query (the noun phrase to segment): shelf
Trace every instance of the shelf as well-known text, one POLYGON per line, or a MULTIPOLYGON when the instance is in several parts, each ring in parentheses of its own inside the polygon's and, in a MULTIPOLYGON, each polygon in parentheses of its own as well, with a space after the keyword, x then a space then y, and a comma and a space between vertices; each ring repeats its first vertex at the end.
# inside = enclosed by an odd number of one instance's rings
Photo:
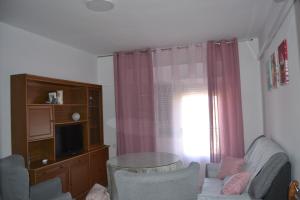
POLYGON ((99 106, 90 106, 90 105, 87 107, 92 108, 99 108, 99 106))
POLYGON ((53 135, 52 137, 50 137, 39 139, 27 141, 30 143, 39 142, 43 141, 52 140, 54 139, 53 135))
POLYGON ((31 103, 33 104, 27 104, 27 106, 46 106, 44 105, 58 106, 58 107, 61 106, 87 106, 87 104, 47 104, 49 103, 40 104, 36 103, 38 104, 31 103))
POLYGON ((72 121, 60 122, 56 122, 55 125, 69 125, 83 123, 87 122, 89 120, 80 120, 78 121, 72 121))
POLYGON ((83 151, 76 153, 75 153, 71 155, 66 155, 58 157, 56 157, 56 162, 58 162, 70 159, 84 155, 88 153, 88 151, 84 151, 83 149, 83 151))
POLYGON ((87 104, 53 104, 51 105, 58 106, 87 106, 87 104))
POLYGON ((43 164, 42 161, 43 160, 38 160, 40 161, 34 161, 30 163, 30 169, 36 169, 50 165, 55 163, 55 161, 53 160, 48 160, 47 164, 43 164))
POLYGON ((97 149, 101 149, 102 145, 100 144, 90 144, 89 147, 89 151, 91 151, 97 149))

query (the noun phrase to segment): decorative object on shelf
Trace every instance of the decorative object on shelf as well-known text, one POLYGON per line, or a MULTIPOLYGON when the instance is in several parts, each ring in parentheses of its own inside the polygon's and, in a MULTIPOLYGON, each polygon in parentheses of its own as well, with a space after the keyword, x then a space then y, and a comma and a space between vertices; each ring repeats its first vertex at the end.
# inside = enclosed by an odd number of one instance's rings
POLYGON ((93 105, 93 102, 94 100, 92 96, 89 96, 89 104, 92 105, 93 105))
POLYGON ((57 104, 63 104, 63 90, 58 90, 57 93, 57 104))
POLYGON ((42 164, 46 165, 48 163, 48 159, 43 159, 42 162, 42 164))
POLYGON ((57 96, 56 92, 49 92, 48 95, 48 103, 53 104, 57 104, 57 96))
POLYGON ((72 119, 75 121, 79 121, 80 119, 80 114, 76 112, 72 114, 72 119))

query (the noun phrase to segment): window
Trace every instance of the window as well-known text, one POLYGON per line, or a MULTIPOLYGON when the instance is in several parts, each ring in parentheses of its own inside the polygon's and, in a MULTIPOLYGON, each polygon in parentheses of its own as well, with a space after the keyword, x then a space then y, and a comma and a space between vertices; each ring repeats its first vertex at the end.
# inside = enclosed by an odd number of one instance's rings
POLYGON ((209 129, 210 131, 209 116, 208 97, 209 96, 197 93, 190 94, 186 94, 182 96, 181 101, 181 119, 183 150, 184 155, 191 158, 202 158, 209 159, 210 155, 210 134, 209 129))

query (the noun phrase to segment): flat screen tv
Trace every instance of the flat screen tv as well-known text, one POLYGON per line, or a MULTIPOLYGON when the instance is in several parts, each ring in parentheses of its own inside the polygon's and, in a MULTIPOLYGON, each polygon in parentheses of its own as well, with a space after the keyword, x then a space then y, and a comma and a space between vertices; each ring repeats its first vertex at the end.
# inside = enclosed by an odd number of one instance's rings
POLYGON ((72 125, 56 126, 55 130, 56 152, 56 157, 60 157, 64 156, 73 155, 80 153, 83 149, 83 128, 81 124, 75 124, 77 125, 72 125))

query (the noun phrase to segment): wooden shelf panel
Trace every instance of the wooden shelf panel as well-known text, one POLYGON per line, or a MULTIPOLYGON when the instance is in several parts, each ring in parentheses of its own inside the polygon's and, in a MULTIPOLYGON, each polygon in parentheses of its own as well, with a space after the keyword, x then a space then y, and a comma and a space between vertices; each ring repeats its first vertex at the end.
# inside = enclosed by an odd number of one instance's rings
POLYGON ((43 164, 42 161, 43 160, 39 160, 37 161, 31 162, 30 167, 30 169, 37 169, 43 167, 48 166, 55 163, 57 161, 53 160, 48 160, 47 164, 43 164))
POLYGON ((77 87, 70 85, 71 86, 66 85, 62 85, 54 83, 48 83, 29 80, 31 81, 27 81, 27 103, 32 104, 45 104, 48 100, 48 93, 51 92, 55 92, 59 90, 63 90, 63 99, 64 103, 69 104, 84 104, 88 103, 86 98, 87 92, 86 87, 82 86, 77 86, 77 87))
POLYGON ((72 114, 75 113, 79 113, 80 115, 80 121, 88 120, 87 119, 87 111, 86 106, 54 106, 54 110, 55 120, 56 123, 65 123, 74 122, 72 118, 72 114))
POLYGON ((80 120, 78 121, 70 121, 60 122, 56 122, 55 125, 69 125, 83 123, 88 122, 88 120, 80 120))

